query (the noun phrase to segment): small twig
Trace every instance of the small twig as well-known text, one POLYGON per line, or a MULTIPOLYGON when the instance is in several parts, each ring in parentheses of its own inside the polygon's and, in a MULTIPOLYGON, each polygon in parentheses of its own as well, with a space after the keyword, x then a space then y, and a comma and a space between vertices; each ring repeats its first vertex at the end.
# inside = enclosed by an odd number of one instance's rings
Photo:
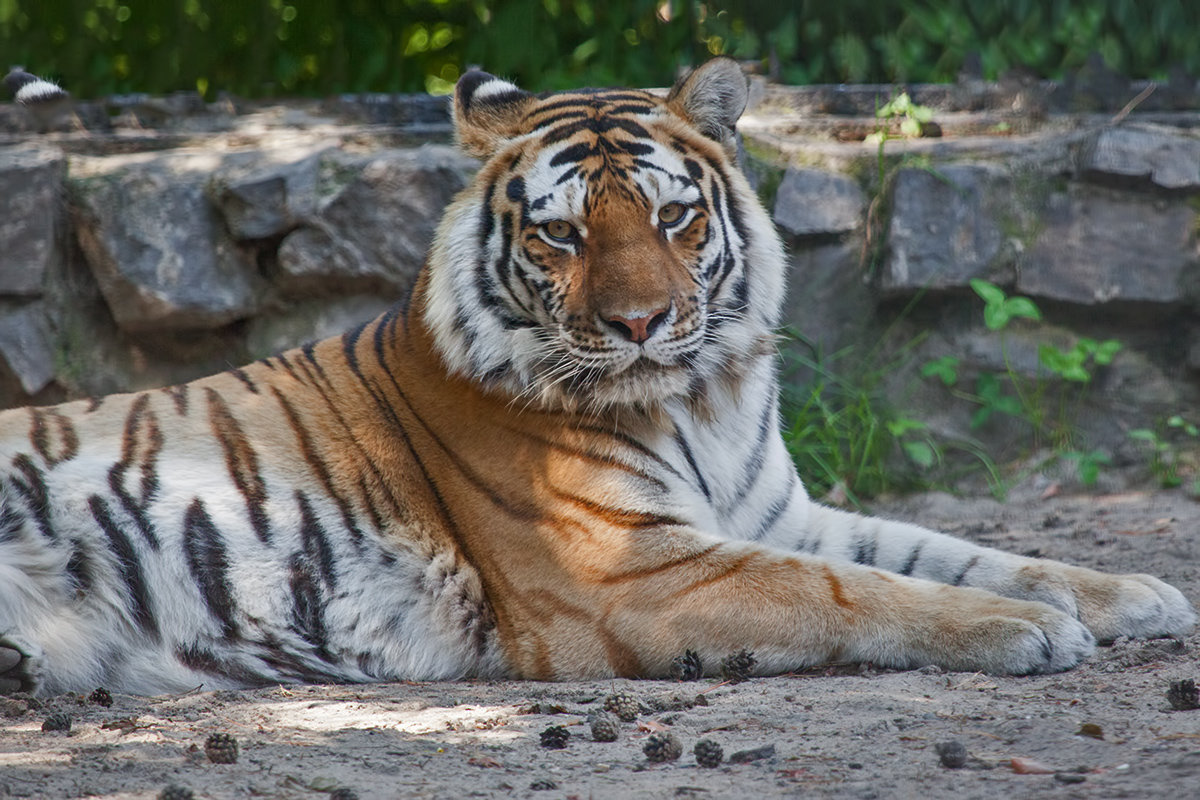
POLYGON ((1136 96, 1119 111, 1112 119, 1110 123, 1114 125, 1118 124, 1122 121, 1157 88, 1157 83, 1151 82, 1136 96))

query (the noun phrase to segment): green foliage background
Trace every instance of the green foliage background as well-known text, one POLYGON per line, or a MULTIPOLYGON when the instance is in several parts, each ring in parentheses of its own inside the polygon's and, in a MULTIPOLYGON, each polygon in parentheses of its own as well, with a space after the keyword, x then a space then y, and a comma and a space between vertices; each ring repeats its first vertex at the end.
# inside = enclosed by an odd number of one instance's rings
POLYGON ((1131 77, 1161 78, 1174 66, 1200 74, 1200 2, 1193 0, 737 0, 702 2, 691 0, 445 0, 0 0, 0 49, 7 61, 59 81, 80 98, 132 92, 164 93, 197 89, 211 99, 220 90, 246 97, 289 95, 320 96, 345 92, 447 92, 466 66, 478 65, 540 91, 579 85, 665 85, 679 68, 718 53, 760 62, 787 83, 952 81, 969 53, 978 53, 988 78, 1019 64, 1047 77, 1060 77, 1098 51, 1112 67, 1131 77))

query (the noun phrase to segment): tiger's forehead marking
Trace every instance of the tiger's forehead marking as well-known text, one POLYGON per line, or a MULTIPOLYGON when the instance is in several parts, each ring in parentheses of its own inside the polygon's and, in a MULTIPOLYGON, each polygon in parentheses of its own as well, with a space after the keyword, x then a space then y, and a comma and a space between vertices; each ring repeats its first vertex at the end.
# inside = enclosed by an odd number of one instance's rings
POLYGON ((577 214, 589 215, 598 203, 623 201, 646 207, 661 201, 663 195, 695 194, 695 177, 689 175, 679 151, 683 149, 675 137, 664 131, 655 136, 655 122, 669 114, 663 100, 647 92, 624 90, 588 90, 547 96, 526 114, 524 127, 541 154, 528 167, 527 178, 533 210, 564 204, 577 214))

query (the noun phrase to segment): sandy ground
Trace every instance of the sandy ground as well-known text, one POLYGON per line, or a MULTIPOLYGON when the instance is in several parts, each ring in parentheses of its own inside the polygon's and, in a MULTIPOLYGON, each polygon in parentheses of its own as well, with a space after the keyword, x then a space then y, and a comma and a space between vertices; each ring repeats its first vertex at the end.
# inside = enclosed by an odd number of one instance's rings
MULTIPOLYGON (((284 687, 240 692, 196 691, 177 696, 146 698, 118 695, 109 708, 70 695, 43 700, 0 699, 0 797, 67 798, 154 798, 171 783, 190 787, 198 798, 605 798, 638 797, 752 798, 759 797, 939 798, 1182 798, 1200 795, 1200 710, 1173 710, 1167 696, 1171 681, 1200 678, 1200 635, 1181 640, 1117 641, 1071 672, 1027 679, 934 671, 892 672, 853 665, 733 685, 716 682, 446 683, 284 687), (634 693, 646 707, 638 721, 623 724, 617 742, 593 742, 586 717, 615 689, 634 693), (665 764, 648 763, 642 748, 651 731, 671 730, 683 743, 683 757, 665 764), (237 764, 212 764, 204 754, 204 739, 213 732, 231 733, 241 744, 237 764), (718 768, 698 767, 691 749, 702 737, 719 743, 727 758, 718 768), (957 770, 942 766, 935 745, 953 740, 966 747, 966 764, 957 770), (540 747, 540 732, 558 724, 571 732, 564 750, 540 747), (73 719, 70 733, 41 731, 51 712, 66 712, 73 719), (734 752, 768 748, 765 758, 730 764, 734 752), (1038 762, 1046 771, 1030 775, 1013 767, 1038 762)), ((1110 571, 1143 571, 1158 575, 1200 600, 1200 506, 1179 493, 1129 493, 1117 495, 1014 499, 1007 504, 927 495, 875 505, 877 513, 918 521, 999 548, 1068 560, 1110 571)))

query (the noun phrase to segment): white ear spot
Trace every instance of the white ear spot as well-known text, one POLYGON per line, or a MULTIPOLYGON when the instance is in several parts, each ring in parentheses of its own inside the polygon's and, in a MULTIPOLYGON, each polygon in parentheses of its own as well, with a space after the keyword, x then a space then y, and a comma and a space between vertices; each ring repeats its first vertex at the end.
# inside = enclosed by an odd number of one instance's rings
POLYGON ((3 79, 4 84, 13 94, 14 100, 23 105, 35 105, 65 98, 68 94, 59 86, 29 73, 18 67, 14 67, 3 79))
POLYGON ((471 155, 487 157, 520 132, 521 123, 528 108, 535 100, 534 96, 511 83, 484 72, 474 70, 466 72, 459 80, 455 89, 454 112, 455 129, 460 146, 471 155))

